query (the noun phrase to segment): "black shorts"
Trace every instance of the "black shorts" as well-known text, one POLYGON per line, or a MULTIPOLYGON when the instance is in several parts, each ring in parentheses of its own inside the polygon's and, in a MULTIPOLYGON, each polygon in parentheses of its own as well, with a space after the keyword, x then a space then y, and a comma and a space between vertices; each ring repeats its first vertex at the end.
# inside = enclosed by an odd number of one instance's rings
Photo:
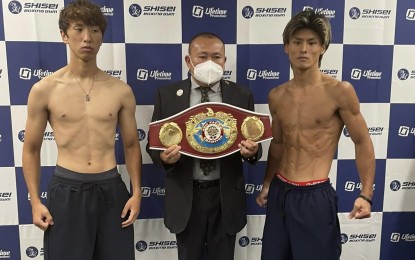
POLYGON ((340 226, 337 214, 338 209, 337 202, 337 196, 329 181, 309 186, 296 186, 285 182, 276 177, 274 177, 269 190, 267 202, 267 210, 262 243, 262 260, 309 260, 313 259, 324 260, 335 260, 340 258, 341 248, 340 226))
POLYGON ((132 225, 122 229, 121 224, 128 216, 124 219, 121 218, 121 213, 130 195, 116 168, 109 171, 97 174, 80 174, 57 166, 49 184, 47 206, 55 223, 44 232, 44 260, 112 260, 116 259, 131 260, 135 259, 134 242, 134 229, 132 225))

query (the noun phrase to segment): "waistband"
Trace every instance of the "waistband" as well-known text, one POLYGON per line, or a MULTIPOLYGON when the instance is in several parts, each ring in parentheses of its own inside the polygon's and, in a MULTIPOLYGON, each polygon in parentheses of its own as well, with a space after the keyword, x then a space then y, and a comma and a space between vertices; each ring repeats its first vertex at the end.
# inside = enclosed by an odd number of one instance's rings
POLYGON ((115 182, 121 179, 120 175, 116 167, 107 171, 99 173, 95 173, 91 174, 87 173, 79 173, 65 168, 57 165, 55 169, 55 173, 52 176, 52 180, 55 180, 61 183, 76 185, 84 183, 110 183, 115 182))
POLYGON ((282 176, 280 174, 276 174, 274 178, 276 181, 284 186, 289 189, 296 190, 310 191, 315 190, 323 189, 328 187, 331 186, 330 181, 330 179, 328 178, 324 180, 317 180, 317 182, 310 181, 314 184, 308 185, 303 185, 301 186, 295 183, 296 182, 285 181, 286 179, 282 176))
POLYGON ((218 180, 220 179, 215 179, 217 180, 207 180, 201 181, 197 180, 193 180, 193 187, 196 188, 205 189, 217 186, 219 186, 220 181, 218 180))

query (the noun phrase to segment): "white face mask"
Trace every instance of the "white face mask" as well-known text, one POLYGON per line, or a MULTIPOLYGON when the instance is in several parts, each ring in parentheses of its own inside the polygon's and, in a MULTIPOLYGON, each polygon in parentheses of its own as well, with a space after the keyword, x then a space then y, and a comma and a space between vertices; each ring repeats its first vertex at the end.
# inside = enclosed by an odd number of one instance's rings
POLYGON ((190 58, 191 63, 194 68, 194 74, 193 76, 199 81, 205 84, 210 85, 210 84, 218 82, 222 77, 224 72, 222 66, 210 60, 207 61, 194 66, 190 58))

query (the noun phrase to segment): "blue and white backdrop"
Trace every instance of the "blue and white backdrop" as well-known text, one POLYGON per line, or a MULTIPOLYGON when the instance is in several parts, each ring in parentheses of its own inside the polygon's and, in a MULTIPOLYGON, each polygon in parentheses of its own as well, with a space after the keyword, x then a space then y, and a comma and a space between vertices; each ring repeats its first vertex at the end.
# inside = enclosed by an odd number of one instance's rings
MULTIPOLYGON (((96 0, 110 23, 98 59, 99 66, 109 74, 128 83, 136 95, 138 129, 143 155, 143 197, 141 214, 135 224, 136 259, 177 259, 175 237, 166 230, 163 224, 163 207, 164 185, 163 172, 153 164, 144 149, 153 107, 155 88, 188 77, 184 60, 189 40, 194 34, 204 31, 213 31, 225 40, 228 60, 224 77, 249 87, 255 94, 257 112, 268 113, 267 94, 270 89, 290 79, 292 75, 288 59, 283 50, 282 33, 285 25, 294 13, 306 9, 322 12, 332 20, 333 42, 324 57, 321 70, 335 78, 351 82, 355 86, 376 152, 376 172, 372 218, 364 220, 349 220, 347 216, 361 188, 354 160, 354 147, 345 128, 342 134, 330 174, 332 184, 338 192, 343 249, 342 260, 366 259, 370 260, 413 259, 415 252, 415 21, 415 0, 295 0, 234 0, 230 1, 176 0, 96 0)), ((43 259, 42 232, 32 225, 30 199, 23 179, 21 154, 24 141, 27 97, 33 84, 68 63, 68 50, 61 40, 58 27, 58 15, 66 0, 0 0, 0 259, 43 259)), ((260 189, 265 167, 269 142, 264 144, 264 156, 256 166, 245 166, 246 192, 248 200, 248 225, 237 235, 235 260, 259 259, 265 212, 254 203, 260 189)), ((43 135, 41 193, 43 200, 47 198, 46 186, 55 166, 57 151, 52 130, 49 125, 43 135)), ((129 180, 125 168, 120 138, 119 133, 115 136, 119 170, 127 184, 129 180)))

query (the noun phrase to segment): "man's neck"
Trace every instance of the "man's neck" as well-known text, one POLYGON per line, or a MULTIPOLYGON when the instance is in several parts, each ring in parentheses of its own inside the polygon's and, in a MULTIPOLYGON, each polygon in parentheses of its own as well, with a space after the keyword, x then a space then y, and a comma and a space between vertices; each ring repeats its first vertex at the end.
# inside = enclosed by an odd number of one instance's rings
POLYGON ((298 86, 304 86, 313 85, 318 82, 321 81, 321 73, 319 69, 311 68, 312 69, 304 70, 293 70, 294 77, 293 78, 294 83, 298 86))
POLYGON ((83 78, 94 77, 96 74, 98 70, 97 63, 96 65, 96 60, 87 62, 81 61, 71 61, 68 65, 68 67, 71 71, 73 73, 79 78, 83 78))

